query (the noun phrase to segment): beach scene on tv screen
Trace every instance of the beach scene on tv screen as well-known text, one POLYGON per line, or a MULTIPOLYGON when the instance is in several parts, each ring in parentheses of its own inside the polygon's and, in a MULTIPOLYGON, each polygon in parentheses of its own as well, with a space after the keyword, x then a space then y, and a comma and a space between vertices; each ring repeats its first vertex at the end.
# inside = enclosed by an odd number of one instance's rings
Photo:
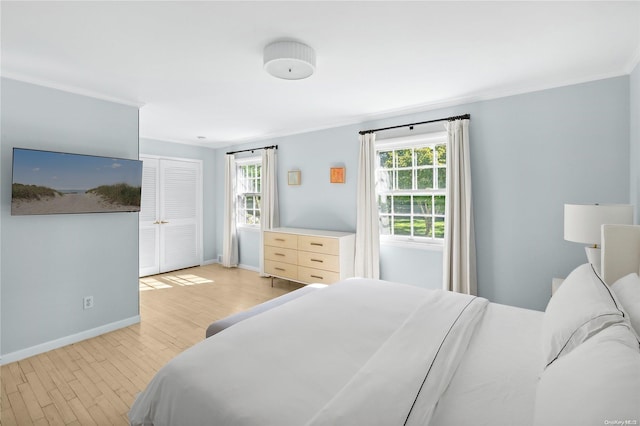
POLYGON ((14 149, 13 168, 12 200, 11 209, 12 215, 75 213, 128 212, 140 210, 142 162, 132 160, 33 150, 14 149))

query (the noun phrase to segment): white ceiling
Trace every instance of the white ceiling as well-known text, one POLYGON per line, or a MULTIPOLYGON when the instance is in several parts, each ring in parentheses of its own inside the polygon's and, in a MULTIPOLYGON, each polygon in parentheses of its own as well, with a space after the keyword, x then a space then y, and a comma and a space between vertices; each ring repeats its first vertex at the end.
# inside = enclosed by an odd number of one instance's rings
POLYGON ((585 2, 472 2, 384 1, 356 2, 188 1, 62 2, 1 1, 1 75, 8 77, 140 106, 140 137, 209 145, 215 147, 369 120, 393 115, 626 74, 640 61, 640 2, 589 1, 585 2), (262 51, 269 42, 284 39, 299 40, 316 49, 317 72, 307 80, 291 81, 273 78, 262 69, 262 51))

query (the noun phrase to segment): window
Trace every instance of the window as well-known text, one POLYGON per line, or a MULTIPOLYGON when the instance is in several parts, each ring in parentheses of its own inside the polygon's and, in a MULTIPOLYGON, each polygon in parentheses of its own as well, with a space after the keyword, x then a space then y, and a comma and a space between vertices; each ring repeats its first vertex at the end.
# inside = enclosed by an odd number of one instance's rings
POLYGON ((254 159, 240 160, 237 161, 236 179, 237 185, 237 193, 236 216, 238 225, 243 226, 256 226, 260 224, 261 179, 261 159, 254 159))
POLYGON ((403 138, 398 138, 376 143, 377 159, 377 193, 381 235, 383 240, 393 240, 440 243, 444 240, 447 153, 446 146, 446 133, 441 132, 403 138))

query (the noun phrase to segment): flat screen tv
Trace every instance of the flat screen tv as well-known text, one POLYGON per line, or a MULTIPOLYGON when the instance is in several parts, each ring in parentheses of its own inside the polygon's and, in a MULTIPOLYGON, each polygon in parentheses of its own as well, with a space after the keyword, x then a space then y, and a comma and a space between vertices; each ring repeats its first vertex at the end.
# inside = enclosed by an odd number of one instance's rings
POLYGON ((136 160, 66 153, 28 149, 14 148, 13 155, 11 215, 31 215, 118 212, 140 212, 142 172, 142 161, 136 160))

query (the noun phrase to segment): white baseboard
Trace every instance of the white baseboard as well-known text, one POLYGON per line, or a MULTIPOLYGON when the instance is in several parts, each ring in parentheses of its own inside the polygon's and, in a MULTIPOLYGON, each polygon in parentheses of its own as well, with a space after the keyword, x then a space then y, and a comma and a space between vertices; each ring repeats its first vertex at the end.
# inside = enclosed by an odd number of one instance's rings
POLYGON ((239 264, 238 267, 239 268, 256 272, 259 272, 259 268, 258 267, 250 266, 252 265, 239 264))
POLYGON ((213 259, 211 259, 203 261, 202 265, 205 266, 203 265, 208 265, 212 264, 219 263, 217 260, 213 259))
POLYGON ((67 336, 17 351, 2 355, 0 359, 0 365, 4 365, 46 352, 103 334, 141 322, 140 321, 140 315, 111 323, 75 334, 67 336))

